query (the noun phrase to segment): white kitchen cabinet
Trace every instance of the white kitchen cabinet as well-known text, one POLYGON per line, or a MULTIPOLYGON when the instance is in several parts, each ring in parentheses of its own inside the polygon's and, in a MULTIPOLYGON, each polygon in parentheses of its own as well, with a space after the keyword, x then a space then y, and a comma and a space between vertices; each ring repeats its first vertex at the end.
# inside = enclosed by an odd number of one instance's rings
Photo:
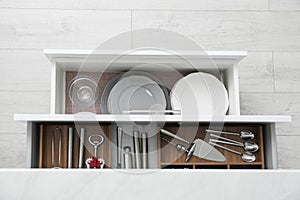
MULTIPOLYGON (((108 166, 114 168, 115 164, 115 153, 116 151, 114 147, 117 123, 129 126, 134 123, 164 122, 166 126, 179 126, 183 124, 192 124, 203 128, 214 124, 215 126, 224 125, 224 127, 242 127, 255 126, 261 128, 263 152, 260 166, 269 169, 277 169, 277 153, 275 123, 290 122, 291 116, 249 115, 240 115, 238 71, 238 62, 248 54, 243 51, 209 51, 205 52, 189 51, 172 53, 152 50, 146 50, 123 53, 124 52, 110 51, 70 50, 57 50, 53 49, 44 51, 46 55, 52 63, 51 86, 51 110, 50 114, 15 114, 15 120, 20 121, 27 121, 27 125, 28 129, 27 134, 27 166, 33 168, 38 167, 41 162, 40 149, 41 145, 40 138, 41 125, 74 126, 77 124, 84 126, 90 126, 90 123, 96 123, 105 124, 110 127, 107 129, 111 143, 108 149, 109 162, 108 166), (67 102, 67 77, 69 72, 90 73, 118 73, 132 69, 148 71, 155 74, 165 73, 165 79, 170 69, 180 73, 186 74, 198 71, 209 73, 214 75, 223 82, 227 90, 230 104, 227 114, 221 117, 196 115, 191 116, 173 115, 129 115, 123 114, 117 115, 103 114, 96 108, 94 113, 78 114, 69 112, 67 102)), ((160 150, 149 157, 150 168, 162 168, 163 165, 161 159, 160 150)), ((149 141, 149 145, 153 149, 160 149, 159 139, 155 138, 149 141)), ((221 165, 209 164, 210 168, 216 168, 223 169, 221 165)), ((196 162, 191 165, 194 169, 201 165, 196 162)), ((240 169, 247 165, 241 164, 240 169)), ((229 164, 224 169, 230 168, 229 164)))

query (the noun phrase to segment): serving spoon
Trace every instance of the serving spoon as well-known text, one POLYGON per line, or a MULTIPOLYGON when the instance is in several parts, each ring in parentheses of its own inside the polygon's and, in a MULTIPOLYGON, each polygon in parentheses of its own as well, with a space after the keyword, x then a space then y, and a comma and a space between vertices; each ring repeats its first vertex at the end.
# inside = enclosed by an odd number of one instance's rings
POLYGON ((215 143, 220 143, 232 145, 237 146, 243 147, 245 151, 253 152, 253 153, 258 151, 259 147, 256 143, 252 141, 248 141, 244 142, 244 143, 229 139, 230 138, 227 138, 213 134, 210 134, 210 136, 216 138, 221 139, 223 140, 211 139, 209 140, 215 143), (226 141, 223 141, 224 140, 226 141))
POLYGON ((220 133, 224 134, 233 135, 240 136, 240 138, 245 140, 254 139, 255 136, 253 132, 249 130, 243 130, 239 132, 232 132, 220 131, 208 129, 206 129, 206 132, 211 133, 220 133))
POLYGON ((255 155, 252 153, 248 151, 242 152, 242 153, 231 149, 218 144, 210 141, 209 144, 210 144, 214 146, 218 147, 231 152, 236 154, 240 155, 243 161, 248 162, 254 162, 256 159, 255 155))

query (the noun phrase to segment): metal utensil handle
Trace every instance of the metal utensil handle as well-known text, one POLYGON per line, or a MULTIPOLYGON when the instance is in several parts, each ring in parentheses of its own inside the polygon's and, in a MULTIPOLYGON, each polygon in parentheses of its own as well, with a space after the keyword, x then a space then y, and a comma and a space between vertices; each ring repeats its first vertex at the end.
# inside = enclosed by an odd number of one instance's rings
POLYGON ((124 167, 125 169, 129 169, 133 168, 132 155, 131 148, 129 146, 125 146, 124 149, 124 167))
POLYGON ((117 129, 117 168, 121 168, 121 163, 122 147, 122 133, 123 135, 122 129, 123 128, 119 127, 117 129))
POLYGON ((188 153, 189 152, 184 146, 180 144, 176 144, 171 141, 168 139, 162 136, 161 135, 161 139, 166 142, 174 146, 179 151, 187 152, 188 153))
POLYGON ((191 143, 186 140, 168 131, 164 129, 159 130, 164 134, 174 138, 185 143, 189 144, 191 143))
POLYGON ((208 140, 215 143, 219 143, 231 145, 242 147, 244 146, 239 144, 234 143, 221 140, 212 139, 208 140))
POLYGON ((217 133, 219 133, 231 135, 240 136, 240 133, 232 132, 220 131, 214 130, 206 129, 206 132, 217 133))
POLYGON ((210 134, 210 136, 216 138, 224 140, 229 142, 231 142, 227 144, 231 144, 237 146, 242 146, 243 148, 244 144, 241 142, 240 142, 224 137, 213 134, 210 134), (232 144, 233 143, 235 144, 232 144))
POLYGON ((69 127, 69 136, 68 141, 69 139, 68 146, 68 168, 72 168, 72 157, 73 151, 72 153, 73 147, 73 128, 71 127, 69 127))
POLYGON ((83 161, 83 157, 84 143, 85 132, 85 128, 81 128, 80 131, 80 144, 79 157, 78 164, 78 168, 82 168, 83 161))
POLYGON ((147 167, 147 133, 142 133, 141 137, 142 135, 142 165, 143 169, 147 169, 148 165, 147 167))
POLYGON ((135 131, 133 132, 134 142, 134 147, 135 153, 134 151, 135 158, 136 168, 139 169, 141 168, 141 164, 140 151, 139 133, 140 132, 135 131))
POLYGON ((208 143, 214 146, 218 147, 231 152, 234 153, 239 154, 237 155, 241 155, 243 154, 239 152, 231 149, 218 144, 211 142, 208 143))

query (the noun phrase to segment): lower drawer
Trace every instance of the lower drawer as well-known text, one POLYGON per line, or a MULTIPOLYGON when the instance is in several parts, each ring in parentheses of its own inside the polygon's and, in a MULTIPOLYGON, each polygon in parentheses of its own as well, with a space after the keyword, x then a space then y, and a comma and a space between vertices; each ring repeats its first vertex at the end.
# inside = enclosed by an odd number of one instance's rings
MULTIPOLYGON (((52 122, 44 123, 28 123, 28 138, 27 142, 28 160, 28 167, 33 168, 52 168, 54 167, 67 168, 68 164, 69 155, 71 155, 71 168, 80 168, 79 160, 80 150, 80 132, 81 128, 85 128, 85 137, 83 141, 84 146, 82 155, 81 164, 82 168, 86 168, 85 160, 93 157, 94 151, 93 145, 89 144, 88 137, 93 134, 100 133, 104 138, 104 142, 99 147, 97 151, 97 158, 102 157, 105 161, 105 168, 117 168, 117 126, 123 127, 122 147, 129 146, 132 151, 133 168, 137 167, 134 151, 134 144, 132 134, 133 130, 140 132, 148 132, 147 136, 147 168, 155 169, 159 168, 164 169, 272 169, 277 168, 276 139, 274 130, 274 124, 254 124, 246 123, 224 124, 223 131, 239 132, 245 129, 252 131, 255 135, 254 142, 259 145, 259 150, 254 153, 256 160, 250 163, 242 161, 241 156, 216 147, 226 158, 226 162, 216 162, 207 160, 192 156, 188 162, 185 162, 186 153, 177 150, 173 145, 161 140, 161 134, 159 131, 161 127, 171 132, 176 134, 189 141, 193 141, 196 137, 208 141, 210 138, 206 131, 210 124, 189 124, 167 123, 159 128, 155 127, 143 129, 143 125, 138 126, 133 125, 129 122, 120 124, 113 123, 74 123, 52 122), (72 149, 72 154, 69 154, 69 128, 73 127, 73 137, 71 141, 72 149), (61 137, 62 138, 58 139, 52 136, 56 131, 60 131, 61 137)), ((243 148, 225 144, 224 146, 243 153, 243 148)), ((224 135, 225 137, 242 142, 243 140, 236 136, 232 136, 224 135)), ((124 148, 121 157, 122 168, 124 168, 124 148)), ((164 135, 167 138, 176 143, 181 142, 164 135)), ((138 154, 142 160, 143 155, 138 154)), ((181 143, 183 145, 188 146, 187 144, 181 143)))

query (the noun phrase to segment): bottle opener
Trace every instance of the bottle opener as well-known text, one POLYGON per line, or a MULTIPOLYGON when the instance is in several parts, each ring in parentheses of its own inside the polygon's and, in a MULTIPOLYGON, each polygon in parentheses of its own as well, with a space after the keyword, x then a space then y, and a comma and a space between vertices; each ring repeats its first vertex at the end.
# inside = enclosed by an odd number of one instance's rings
POLYGON ((92 158, 88 158, 85 162, 87 168, 98 168, 103 169, 105 164, 105 162, 103 158, 97 158, 97 152, 98 146, 100 146, 104 141, 104 137, 100 134, 94 134, 90 136, 89 136, 88 140, 90 141, 88 142, 94 146, 94 156, 92 158))

